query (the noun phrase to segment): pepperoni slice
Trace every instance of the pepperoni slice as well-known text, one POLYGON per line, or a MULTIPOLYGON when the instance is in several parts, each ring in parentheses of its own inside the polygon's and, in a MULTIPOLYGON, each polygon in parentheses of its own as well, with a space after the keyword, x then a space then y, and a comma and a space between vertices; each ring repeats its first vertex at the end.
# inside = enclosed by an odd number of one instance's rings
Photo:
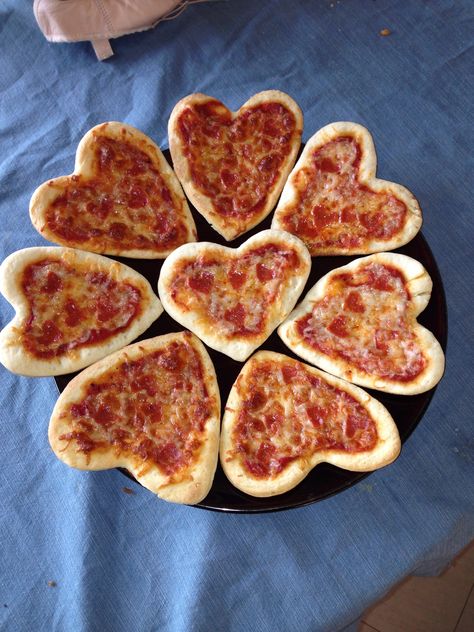
POLYGON ((306 411, 311 422, 315 427, 321 427, 325 424, 325 419, 327 419, 328 410, 320 406, 317 405, 307 406, 306 411))
POLYGON ((138 376, 131 384, 131 388, 133 392, 145 391, 148 395, 153 396, 157 393, 156 381, 154 377, 150 374, 145 373, 138 376))
POLYGON ((50 270, 47 274, 45 283, 42 288, 45 293, 51 294, 61 290, 63 284, 59 275, 53 271, 50 270))
POLYGON ((110 226, 108 233, 111 238, 115 241, 122 241, 125 236, 127 230, 125 224, 118 222, 113 222, 110 226))
POLYGON ((333 334, 338 337, 347 337, 349 334, 347 330, 347 324, 346 319, 344 315, 340 315, 335 318, 332 321, 328 326, 328 330, 333 334))
POLYGON ((347 297, 344 302, 344 309, 356 313, 364 313, 365 309, 364 303, 359 292, 353 291, 347 295, 347 297))
POLYGON ((339 173, 340 170, 338 165, 330 159, 325 157, 319 158, 321 157, 316 157, 314 164, 316 168, 320 171, 331 173, 339 173))
POLYGON ((229 279, 233 289, 238 290, 244 285, 246 279, 246 275, 244 272, 236 270, 231 270, 229 273, 229 279))
POLYGON ((188 283, 190 288, 197 291, 205 294, 209 294, 212 288, 214 280, 213 274, 207 271, 199 272, 188 278, 188 283))
POLYGON ((276 435, 283 426, 284 422, 284 414, 279 411, 273 411, 272 413, 264 416, 264 422, 266 430, 272 435, 276 435))
POLYGON ((284 381, 288 384, 289 383, 296 377, 298 373, 298 369, 294 366, 290 364, 284 364, 281 369, 284 381))
POLYGON ((250 410, 257 410, 263 407, 267 401, 266 395, 261 391, 256 390, 252 393, 248 399, 245 404, 250 410))
POLYGON ((239 302, 235 307, 228 309, 224 312, 224 316, 225 320, 234 324, 239 328, 242 329, 244 328, 246 313, 244 306, 239 302))
POLYGON ((113 303, 108 296, 100 296, 97 302, 97 315, 99 322, 105 322, 110 320, 116 316, 120 312, 120 307, 113 303))
POLYGON ((107 428, 111 426, 114 419, 114 415, 113 411, 109 405, 105 404, 101 404, 98 409, 94 411, 93 416, 96 423, 105 428, 107 428))
POLYGON ((66 313, 66 317, 65 322, 70 327, 74 327, 78 325, 83 319, 83 315, 82 311, 78 306, 76 302, 73 298, 68 298, 64 305, 64 309, 66 313))
POLYGON ((41 333, 37 338, 39 345, 47 346, 59 341, 63 339, 63 334, 55 323, 51 320, 45 320, 41 328, 41 333))
POLYGON ((230 188, 234 187, 237 182, 238 178, 237 174, 229 171, 230 170, 224 169, 221 171, 220 178, 221 182, 225 188, 230 188))
POLYGON ((168 473, 172 473, 177 469, 178 469, 183 459, 182 451, 172 442, 168 442, 156 449, 153 454, 156 462, 163 467, 164 470, 168 473))
POLYGON ((136 185, 132 185, 130 189, 129 196, 128 204, 130 208, 134 209, 138 209, 144 207, 148 204, 148 198, 145 192, 140 186, 136 185))
POLYGON ((94 216, 98 217, 101 220, 105 220, 109 216, 113 209, 114 204, 112 199, 106 195, 99 202, 91 201, 86 204, 86 208, 87 212, 94 216))
POLYGON ((275 278, 276 273, 273 269, 268 267, 261 263, 257 263, 257 277, 260 282, 264 283, 275 278))
POLYGON ((71 408, 71 414, 75 417, 84 417, 89 414, 89 410, 86 402, 80 402, 82 403, 77 403, 72 405, 71 408))

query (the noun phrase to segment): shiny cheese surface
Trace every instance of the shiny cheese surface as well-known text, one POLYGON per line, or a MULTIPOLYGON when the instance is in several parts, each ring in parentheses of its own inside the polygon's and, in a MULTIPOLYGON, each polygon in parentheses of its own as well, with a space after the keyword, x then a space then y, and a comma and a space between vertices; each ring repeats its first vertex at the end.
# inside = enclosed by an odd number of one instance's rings
POLYGON ((287 289, 290 279, 304 265, 295 249, 274 244, 268 244, 250 250, 240 257, 227 257, 218 253, 211 253, 180 262, 175 271, 169 287, 169 295, 178 306, 186 311, 192 310, 202 321, 211 327, 218 326, 220 333, 230 339, 236 336, 246 337, 261 334, 271 313, 272 306, 276 306, 283 291, 287 289))
POLYGON ((405 382, 416 378, 426 365, 426 360, 413 329, 416 318, 403 274, 395 268, 378 263, 371 263, 360 268, 351 274, 343 273, 333 276, 322 299, 313 303, 311 313, 297 320, 295 324, 297 334, 306 344, 331 358, 340 359, 365 373, 386 379, 405 382))
POLYGON ((75 263, 74 267, 59 259, 50 258, 37 261, 28 265, 23 271, 21 283, 23 293, 28 303, 29 315, 20 332, 22 343, 31 354, 39 358, 51 358, 68 353, 75 349, 104 341, 127 328, 141 313, 142 294, 139 288, 127 282, 116 281, 109 275, 75 263))
POLYGON ((331 385, 323 379, 311 372, 300 362, 288 358, 279 362, 258 359, 249 361, 250 369, 238 379, 236 386, 240 401, 232 434, 233 449, 229 459, 238 459, 249 474, 257 478, 270 478, 279 474, 291 463, 297 459, 310 459, 315 452, 323 450, 334 450, 354 453, 373 449, 377 442, 377 433, 374 421, 361 404, 348 393, 331 385))
POLYGON ((63 415, 72 429, 58 438, 67 444, 74 442, 77 450, 87 455, 113 448, 118 456, 124 454, 133 459, 143 475, 151 466, 157 466, 163 474, 174 475, 181 473, 196 461, 203 442, 205 425, 215 407, 215 401, 209 394, 204 379, 204 369, 198 353, 190 343, 174 342, 163 349, 147 353, 139 358, 123 362, 118 366, 107 371, 86 386, 82 397, 70 405, 63 415))
POLYGON ((219 101, 211 100, 204 103, 187 107, 179 117, 177 128, 184 154, 188 162, 192 181, 197 190, 210 198, 214 212, 226 220, 227 224, 237 229, 247 223, 251 217, 260 213, 281 172, 282 166, 291 148, 292 142, 301 135, 293 113, 283 104, 270 102, 247 108, 234 120, 229 110, 219 101))
MULTIPOLYGON (((156 251, 157 255, 187 242, 186 227, 181 219, 182 203, 166 184, 150 157, 144 149, 124 139, 111 138, 95 133, 93 141, 93 177, 72 175, 46 210, 45 223, 50 232, 69 244, 101 252, 112 251, 119 249, 156 251)), ((49 186, 58 186, 52 181, 49 186)))
POLYGON ((295 201, 286 207, 280 219, 283 228, 301 238, 306 244, 313 256, 328 249, 339 252, 363 247, 367 243, 374 240, 389 240, 403 228, 407 219, 407 209, 405 203, 388 191, 376 192, 359 181, 359 169, 361 157, 361 148, 356 139, 349 136, 343 136, 329 142, 313 152, 309 165, 299 170, 293 179, 296 195, 295 201))

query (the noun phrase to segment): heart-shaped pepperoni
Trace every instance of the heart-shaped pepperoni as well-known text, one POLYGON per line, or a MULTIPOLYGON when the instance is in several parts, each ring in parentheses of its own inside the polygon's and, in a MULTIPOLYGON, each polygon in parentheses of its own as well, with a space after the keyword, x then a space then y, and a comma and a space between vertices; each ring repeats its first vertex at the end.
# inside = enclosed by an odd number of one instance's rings
POLYGON ((428 274, 420 263, 407 256, 391 253, 380 253, 356 260, 327 274, 311 289, 302 302, 279 329, 279 335, 291 350, 303 358, 329 372, 360 385, 393 393, 412 394, 427 391, 439 381, 444 371, 444 355, 439 344, 432 334, 417 322, 416 317, 426 306, 430 298, 432 283, 428 274))
POLYGON ((300 145, 303 120, 300 109, 290 97, 282 92, 272 90, 256 94, 236 112, 232 112, 220 102, 213 98, 202 94, 193 94, 181 100, 174 108, 169 121, 169 142, 175 170, 189 198, 197 209, 225 239, 230 240, 249 230, 265 218, 274 206, 295 160, 300 145))
POLYGON ((163 311, 161 304, 145 278, 127 266, 98 255, 65 248, 46 247, 20 250, 9 256, 0 266, 0 290, 16 309, 16 316, 0 333, 0 361, 11 371, 25 375, 59 375, 80 369, 129 343, 146 329, 163 311))
POLYGON ((148 137, 132 127, 123 123, 109 122, 94 127, 85 135, 78 146, 74 173, 48 181, 40 186, 33 195, 30 204, 30 215, 34 226, 45 238, 56 243, 94 252, 137 258, 163 258, 179 245, 196 239, 195 225, 177 178, 159 149, 148 137))
POLYGON ((420 229, 422 221, 420 207, 411 193, 402 186, 376 178, 376 156, 372 138, 365 128, 356 123, 332 123, 318 131, 308 142, 298 162, 289 177, 275 212, 272 227, 288 231, 303 239, 312 255, 365 254, 396 248, 410 241, 420 229))
POLYGON ((195 503, 203 499, 211 487, 217 462, 220 418, 220 399, 214 368, 208 355, 200 341, 188 332, 161 336, 131 345, 88 368, 71 381, 60 396, 53 411, 49 428, 50 443, 57 456, 68 465, 81 469, 96 470, 117 467, 127 468, 140 483, 164 499, 174 502, 195 503))
POLYGON ((270 496, 288 491, 301 481, 315 465, 324 461, 353 471, 368 471, 376 469, 393 461, 400 451, 400 441, 396 425, 387 410, 376 400, 360 389, 282 354, 260 350, 245 365, 231 390, 222 422, 220 457, 222 466, 229 480, 239 489, 254 496, 270 496))
POLYGON ((205 343, 237 360, 243 361, 263 342, 292 309, 303 289, 309 274, 311 263, 310 256, 302 242, 288 233, 269 230, 256 234, 236 250, 207 242, 184 245, 171 254, 163 264, 158 285, 159 294, 165 309, 174 319, 197 334, 205 343))

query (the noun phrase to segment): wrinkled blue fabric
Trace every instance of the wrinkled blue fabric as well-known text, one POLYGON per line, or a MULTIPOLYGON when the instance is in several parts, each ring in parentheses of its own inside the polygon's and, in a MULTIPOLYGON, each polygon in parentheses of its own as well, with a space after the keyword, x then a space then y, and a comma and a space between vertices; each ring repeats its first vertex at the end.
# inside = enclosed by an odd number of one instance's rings
MULTIPOLYGON (((474 14, 472 2, 401 0, 278 0, 263 2, 231 0, 190 6, 178 19, 158 25, 154 30, 113 40, 114 58, 98 63, 89 43, 49 44, 36 26, 31 4, 5 0, 0 6, 0 259, 20 248, 46 244, 29 222, 28 205, 32 192, 43 180, 72 171, 77 142, 92 125, 108 120, 124 121, 138 127, 165 148, 169 112, 180 97, 198 91, 215 96, 235 110, 254 93, 267 88, 283 89, 298 101, 305 115, 304 141, 327 122, 352 119, 369 127, 378 151, 379 176, 405 184, 420 201, 424 214, 423 233, 433 251, 444 280, 449 310, 448 369, 421 423, 402 449, 400 459, 345 492, 305 508, 269 514, 229 515, 165 503, 115 471, 86 473, 70 469, 54 457, 47 440, 47 425, 57 394, 54 380, 17 377, 0 367, 0 439, 1 539, 0 628, 5 630, 116 631, 155 630, 168 632, 296 630, 314 632, 338 631, 356 620, 364 610, 409 573, 437 572, 472 539, 474 530, 473 453, 473 302, 472 245, 473 137, 472 133, 474 14), (123 494, 123 485, 133 486, 134 495, 123 494), (393 32, 385 38, 378 34, 385 27, 393 32)), ((4 299, 0 301, 2 327, 14 312, 4 299)))

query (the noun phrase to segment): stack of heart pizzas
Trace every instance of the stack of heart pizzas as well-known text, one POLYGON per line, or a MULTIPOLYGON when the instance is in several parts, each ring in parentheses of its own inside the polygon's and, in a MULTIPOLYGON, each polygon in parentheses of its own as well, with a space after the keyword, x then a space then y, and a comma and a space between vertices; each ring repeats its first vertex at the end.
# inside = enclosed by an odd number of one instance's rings
POLYGON ((253 496, 272 496, 292 489, 322 460, 352 471, 370 471, 392 462, 401 450, 397 426, 386 408, 360 386, 407 396, 434 388, 444 371, 444 355, 436 338, 416 321, 430 299, 432 281, 421 264, 408 256, 387 252, 409 242, 421 228, 421 211, 413 195, 400 185, 375 178, 376 154, 369 131, 354 123, 332 123, 312 136, 297 162, 304 118, 293 98, 273 89, 253 96, 235 113, 210 96, 195 93, 181 100, 171 112, 168 128, 173 170, 157 146, 146 135, 124 123, 110 122, 93 127, 78 144, 74 174, 47 181, 32 194, 30 220, 42 236, 60 246, 31 248, 12 253, 0 266, 0 289, 17 313, 0 334, 0 361, 13 372, 34 377, 67 374, 87 367, 69 382, 56 403, 49 425, 49 440, 56 456, 74 468, 94 470, 124 466, 146 487, 167 501, 194 504, 203 500, 211 488, 218 460, 232 485, 253 496), (220 392, 214 366, 204 344, 244 364, 226 402, 221 428, 220 392), (237 248, 197 240, 197 230, 186 199, 226 241, 234 240, 259 224, 275 209, 271 229, 257 232, 237 248), (321 277, 295 309, 309 277, 313 257, 326 255, 365 255, 321 277), (156 267, 159 299, 146 279, 130 267, 102 255, 165 261, 156 267), (134 342, 164 311, 186 330, 134 342), (289 350, 307 362, 264 349, 265 342, 275 329, 289 350))

